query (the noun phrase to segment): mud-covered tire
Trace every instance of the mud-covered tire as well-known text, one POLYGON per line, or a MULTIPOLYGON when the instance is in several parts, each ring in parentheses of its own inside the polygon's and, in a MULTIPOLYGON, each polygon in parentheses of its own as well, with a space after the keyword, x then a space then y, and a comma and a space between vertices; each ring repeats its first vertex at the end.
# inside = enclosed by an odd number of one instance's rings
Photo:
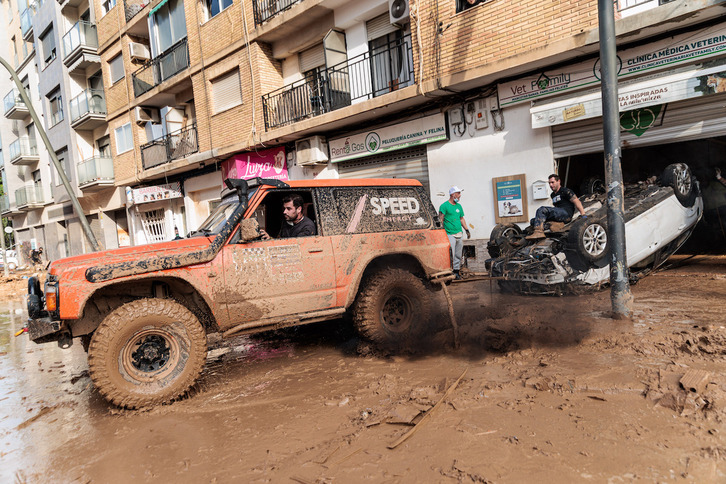
POLYGON ((573 268, 583 271, 593 267, 601 268, 608 264, 609 248, 609 241, 607 235, 607 221, 606 217, 593 215, 586 218, 580 217, 569 228, 566 245, 568 260, 573 268))
POLYGON ((524 245, 524 235, 519 225, 513 224, 496 224, 491 233, 487 246, 490 257, 495 258, 505 255, 524 245))
POLYGON ((98 390, 107 400, 120 407, 133 408, 149 407, 171 401, 186 393, 201 373, 206 360, 207 342, 205 331, 196 316, 184 306, 172 300, 151 298, 132 301, 117 308, 106 317, 94 332, 89 349, 89 370, 92 381, 98 390))
POLYGON ((431 295, 421 280, 413 274, 403 269, 390 269, 373 274, 365 283, 359 294, 353 309, 353 322, 362 336, 382 347, 392 349, 403 348, 428 324, 430 317, 430 305, 431 295))
POLYGON ((677 198, 684 207, 691 207, 695 202, 697 196, 695 183, 689 166, 684 163, 677 163, 666 166, 661 178, 663 184, 672 187, 677 198))
POLYGON ((584 180, 580 186, 580 190, 581 196, 584 196, 594 194, 605 194, 607 190, 605 183, 603 179, 598 177, 589 177, 584 180))

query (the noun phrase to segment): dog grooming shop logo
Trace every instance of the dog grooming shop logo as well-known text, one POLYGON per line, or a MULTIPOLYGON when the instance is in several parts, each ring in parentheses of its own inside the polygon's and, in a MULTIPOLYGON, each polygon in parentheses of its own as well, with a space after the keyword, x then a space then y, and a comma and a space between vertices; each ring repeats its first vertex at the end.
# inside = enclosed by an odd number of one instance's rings
POLYGON ((381 142, 380 136, 374 132, 370 132, 366 137, 365 142, 365 146, 368 151, 374 153, 380 148, 381 142))

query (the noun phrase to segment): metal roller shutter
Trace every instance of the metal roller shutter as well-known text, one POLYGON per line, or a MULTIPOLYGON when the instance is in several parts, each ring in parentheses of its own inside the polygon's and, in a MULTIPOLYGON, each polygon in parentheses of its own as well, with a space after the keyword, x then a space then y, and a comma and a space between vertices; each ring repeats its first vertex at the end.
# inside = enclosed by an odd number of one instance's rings
MULTIPOLYGON (((622 148, 654 145, 708 138, 726 135, 726 95, 711 95, 693 100, 670 103, 667 105, 661 126, 652 126, 640 137, 621 131, 622 148)), ((554 157, 559 158, 581 154, 600 152, 604 150, 603 143, 602 118, 596 118, 578 123, 567 123, 552 127, 552 138, 554 157)))
POLYGON ((400 29, 396 25, 391 24, 388 12, 366 22, 367 38, 369 42, 400 29))
POLYGON ((418 146, 413 148, 372 156, 348 162, 343 162, 338 165, 339 178, 407 178, 419 180, 427 191, 430 192, 426 150, 426 146, 418 146))
POLYGON ((299 57, 300 67, 302 74, 318 67, 325 66, 325 55, 323 43, 317 45, 304 51, 300 52, 299 57))

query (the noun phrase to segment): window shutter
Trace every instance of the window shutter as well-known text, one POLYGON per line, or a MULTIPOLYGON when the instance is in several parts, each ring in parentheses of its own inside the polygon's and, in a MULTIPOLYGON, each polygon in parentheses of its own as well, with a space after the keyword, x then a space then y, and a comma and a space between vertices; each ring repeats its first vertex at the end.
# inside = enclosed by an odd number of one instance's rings
POLYGON ((325 57, 323 44, 321 43, 311 48, 303 51, 299 54, 300 68, 302 73, 306 72, 321 66, 325 66, 325 57))
POLYGON ((241 87, 239 69, 234 70, 211 81, 212 85, 214 108, 214 112, 217 113, 242 103, 241 87))
POLYGON ((386 13, 366 22, 367 38, 369 42, 400 29, 398 27, 390 23, 390 19, 387 11, 386 13))

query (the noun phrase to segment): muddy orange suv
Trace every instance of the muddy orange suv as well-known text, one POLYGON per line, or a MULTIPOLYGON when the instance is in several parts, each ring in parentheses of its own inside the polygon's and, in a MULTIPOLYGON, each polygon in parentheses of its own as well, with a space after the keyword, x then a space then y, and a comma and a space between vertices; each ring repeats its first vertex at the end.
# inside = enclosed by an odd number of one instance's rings
POLYGON ((207 334, 220 331, 225 337, 339 318, 348 312, 362 336, 382 345, 403 345, 428 318, 431 301, 429 292, 451 278, 449 244, 432 204, 420 183, 414 180, 315 180, 283 182, 275 180, 226 180, 227 188, 219 205, 197 231, 182 240, 103 251, 59 260, 51 263, 42 292, 38 278, 29 279, 28 334, 35 343, 55 342, 67 349, 79 337, 88 353, 91 379, 104 397, 118 406, 136 408, 168 402, 186 393, 201 373, 207 357, 207 334), (304 214, 315 223, 316 236, 262 239, 262 230, 275 237, 283 223, 283 199, 293 193, 302 196, 304 214))

